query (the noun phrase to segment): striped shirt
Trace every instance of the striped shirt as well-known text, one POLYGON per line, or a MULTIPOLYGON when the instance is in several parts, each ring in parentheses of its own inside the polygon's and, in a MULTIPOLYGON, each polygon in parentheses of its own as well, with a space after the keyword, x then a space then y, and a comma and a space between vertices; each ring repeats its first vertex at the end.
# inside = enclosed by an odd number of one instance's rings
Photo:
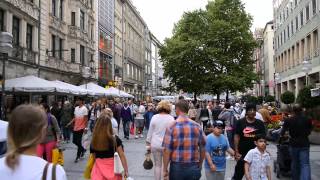
POLYGON ((164 137, 162 146, 167 150, 171 152, 170 159, 173 162, 187 163, 196 162, 200 162, 200 154, 201 150, 204 150, 206 142, 206 138, 199 124, 191 120, 186 116, 179 116, 175 123, 171 126, 166 129, 166 132, 164 137))

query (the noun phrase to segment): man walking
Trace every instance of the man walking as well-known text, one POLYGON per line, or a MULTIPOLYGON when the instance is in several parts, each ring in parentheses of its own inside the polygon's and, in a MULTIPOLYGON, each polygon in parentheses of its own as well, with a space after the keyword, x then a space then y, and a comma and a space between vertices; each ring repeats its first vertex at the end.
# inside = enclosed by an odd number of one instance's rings
POLYGON ((84 132, 87 131, 88 115, 88 109, 85 107, 84 102, 82 98, 79 98, 77 102, 78 106, 75 109, 74 114, 74 118, 67 126, 71 125, 74 121, 73 141, 73 142, 77 147, 77 153, 75 161, 76 164, 79 161, 80 157, 83 157, 85 153, 86 150, 83 148, 82 143, 82 137, 84 132))
POLYGON ((263 122, 255 118, 256 112, 256 105, 254 104, 247 104, 246 109, 246 117, 237 121, 235 129, 234 141, 235 153, 235 157, 237 161, 233 178, 233 180, 242 180, 242 179, 244 175, 244 165, 245 163, 244 158, 248 152, 250 150, 255 148, 256 146, 254 142, 257 135, 260 135, 265 136, 266 134, 266 130, 263 122))
POLYGON ((199 180, 201 176, 201 171, 202 163, 205 157, 205 148, 206 140, 203 132, 201 126, 197 123, 188 118, 187 114, 188 110, 188 104, 186 100, 181 100, 175 105, 176 112, 178 116, 177 120, 171 125, 167 129, 163 140, 164 154, 163 160, 164 162, 164 179, 167 180, 199 180), (168 166, 170 162, 170 169, 168 172, 168 166))
POLYGON ((223 110, 218 117, 218 119, 223 121, 225 126, 226 133, 229 143, 232 149, 233 147, 234 149, 234 142, 233 144, 234 138, 234 131, 236 120, 233 109, 230 109, 231 105, 229 102, 226 102, 223 110))
POLYGON ((131 112, 130 107, 129 107, 127 102, 125 102, 124 105, 121 110, 121 116, 123 124, 124 138, 127 138, 125 139, 129 140, 129 124, 131 120, 132 122, 132 116, 131 112))
POLYGON ((293 116, 285 120, 281 134, 282 136, 288 129, 290 137, 290 144, 290 150, 292 161, 291 165, 292 175, 292 180, 311 180, 311 176, 310 165, 309 157, 310 145, 308 137, 310 135, 312 128, 312 124, 310 120, 306 117, 302 111, 302 108, 297 105, 293 106, 293 116))

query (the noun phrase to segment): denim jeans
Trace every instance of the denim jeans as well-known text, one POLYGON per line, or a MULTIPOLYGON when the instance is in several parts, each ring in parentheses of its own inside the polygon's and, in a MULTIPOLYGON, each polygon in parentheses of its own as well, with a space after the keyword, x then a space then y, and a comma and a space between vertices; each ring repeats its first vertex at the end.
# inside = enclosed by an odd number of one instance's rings
POLYGON ((84 151, 85 153, 85 150, 82 145, 82 138, 84 130, 80 130, 78 131, 74 131, 73 134, 73 142, 77 147, 77 154, 76 158, 80 158, 80 156, 84 151))
POLYGON ((123 125, 124 137, 129 137, 129 132, 130 126, 129 128, 130 121, 125 120, 121 121, 123 122, 123 125))
POLYGON ((172 180, 199 180, 201 177, 201 168, 199 167, 199 163, 177 163, 171 162, 170 164, 169 179, 172 180))
POLYGON ((311 172, 310 167, 309 152, 310 148, 308 147, 300 147, 302 148, 296 147, 290 147, 290 151, 292 160, 291 168, 292 174, 292 180, 311 180, 311 172))
POLYGON ((62 130, 64 139, 66 140, 70 140, 71 133, 71 129, 68 127, 63 127, 62 125, 62 130))

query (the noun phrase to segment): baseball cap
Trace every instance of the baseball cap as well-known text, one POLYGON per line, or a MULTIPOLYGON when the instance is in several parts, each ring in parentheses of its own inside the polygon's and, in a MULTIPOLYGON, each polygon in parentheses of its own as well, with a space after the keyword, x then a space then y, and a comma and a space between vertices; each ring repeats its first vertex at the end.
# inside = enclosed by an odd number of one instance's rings
POLYGON ((216 127, 223 127, 224 124, 223 123, 221 120, 216 120, 215 122, 214 120, 213 126, 216 127))

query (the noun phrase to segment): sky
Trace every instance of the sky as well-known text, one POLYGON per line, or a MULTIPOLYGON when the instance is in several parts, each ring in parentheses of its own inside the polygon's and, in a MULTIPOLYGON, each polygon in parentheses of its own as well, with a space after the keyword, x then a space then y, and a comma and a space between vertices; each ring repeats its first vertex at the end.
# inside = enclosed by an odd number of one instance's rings
MULTIPOLYGON (((171 37, 173 28, 175 23, 178 22, 182 15, 186 11, 190 11, 201 8, 204 9, 209 0, 131 0, 136 7, 147 24, 152 33, 162 42, 167 37, 171 37)), ((273 19, 272 0, 242 0, 245 5, 246 11, 253 16, 253 25, 251 28, 252 32, 256 28, 264 28, 266 23, 273 19)))

